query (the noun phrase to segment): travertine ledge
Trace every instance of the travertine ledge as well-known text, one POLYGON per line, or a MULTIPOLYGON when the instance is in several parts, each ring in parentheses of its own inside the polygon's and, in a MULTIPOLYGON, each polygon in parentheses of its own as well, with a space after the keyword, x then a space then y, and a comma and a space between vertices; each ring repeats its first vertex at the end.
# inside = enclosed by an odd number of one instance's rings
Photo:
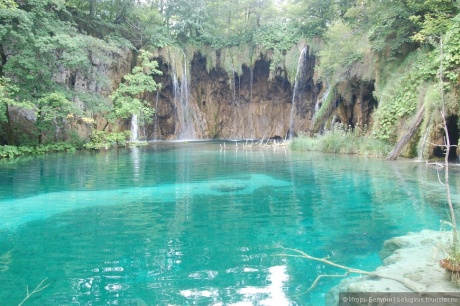
MULTIPOLYGON (((447 256, 443 251, 448 244, 451 234, 450 232, 444 232, 425 230, 418 233, 410 233, 405 236, 396 237, 386 241, 380 255, 384 264, 375 270, 376 273, 407 278, 425 287, 427 292, 460 292, 460 290, 452 285, 444 276, 444 270, 439 265, 439 260, 447 256)), ((358 276, 345 279, 337 286, 331 289, 326 296, 326 305, 337 305, 339 292, 410 292, 409 289, 399 282, 393 280, 380 278, 373 278, 366 276, 358 276)))

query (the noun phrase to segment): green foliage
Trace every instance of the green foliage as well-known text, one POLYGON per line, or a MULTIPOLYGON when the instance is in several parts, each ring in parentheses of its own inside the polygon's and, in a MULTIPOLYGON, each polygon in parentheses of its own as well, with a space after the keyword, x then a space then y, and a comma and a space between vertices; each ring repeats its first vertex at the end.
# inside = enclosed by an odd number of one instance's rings
POLYGON ((446 33, 445 40, 443 64, 444 66, 444 75, 447 79, 449 81, 457 86, 459 82, 460 66, 460 14, 452 19, 452 23, 449 29, 446 33))
POLYGON ((141 97, 143 93, 157 91, 158 84, 153 80, 153 75, 163 73, 157 69, 158 65, 157 61, 150 61, 151 53, 146 51, 141 50, 139 57, 140 65, 133 68, 132 72, 129 74, 124 76, 124 82, 120 84, 117 90, 111 95, 114 105, 114 114, 115 118, 130 118, 133 114, 138 115, 143 114, 147 123, 151 122, 153 119, 154 110, 150 105, 149 101, 145 100, 141 97))
POLYGON ((20 147, 4 145, 6 146, 0 146, 0 157, 3 158, 13 158, 25 154, 19 150, 19 148, 20 147))
POLYGON ((15 1, 13 0, 0 0, 0 9, 16 9, 17 7, 17 5, 15 1))
POLYGON ((307 134, 300 134, 300 135, 294 138, 290 141, 289 146, 292 150, 297 151, 319 151, 319 143, 318 138, 309 137, 307 134))
POLYGON ((377 138, 386 140, 391 142, 395 142, 397 136, 398 122, 412 115, 425 94, 427 85, 425 83, 430 81, 430 78, 436 74, 437 69, 436 64, 431 61, 427 61, 427 54, 420 51, 416 51, 411 54, 398 68, 393 70, 392 72, 385 76, 385 82, 382 82, 383 86, 376 89, 375 95, 379 102, 379 106, 374 113, 374 132, 377 138))
POLYGON ((273 0, 242 0, 238 1, 224 0, 218 1, 205 1, 207 14, 206 31, 202 33, 202 39, 201 43, 209 44, 216 48, 222 48, 248 44, 253 42, 254 33, 260 28, 270 25, 272 23, 277 23, 281 20, 280 15, 282 7, 273 0))
POLYGON ((403 80, 405 85, 406 86, 396 86, 400 84, 394 84, 396 88, 385 93, 388 99, 382 100, 382 104, 375 113, 376 122, 374 131, 377 138, 392 141, 396 141, 397 121, 404 117, 412 114, 416 108, 417 104, 418 88, 413 86, 410 80, 403 80))
POLYGON ((341 154, 356 154, 368 156, 386 156, 391 150, 391 146, 384 141, 380 140, 368 135, 367 127, 356 127, 353 129, 349 126, 341 124, 337 124, 333 126, 331 130, 326 131, 321 135, 315 135, 315 137, 310 137, 304 134, 297 137, 292 140, 290 145, 291 149, 299 151, 317 151, 326 153, 341 154))
POLYGON ((70 101, 66 98, 64 94, 60 92, 54 92, 46 95, 38 100, 37 105, 37 117, 36 124, 38 128, 40 135, 40 139, 39 137, 40 144, 43 143, 43 131, 55 131, 64 127, 65 121, 66 118, 76 111, 75 105, 70 101))
MULTIPOLYGON (((4 77, 1 82, 2 92, 7 87, 10 97, 2 96, 0 120, 5 121, 6 106, 11 105, 22 108, 35 109, 37 116, 37 125, 42 136, 54 134, 56 130, 64 127, 66 118, 71 113, 79 113, 75 100, 89 112, 108 110, 107 103, 100 103, 103 99, 95 92, 88 94, 87 90, 92 90, 83 86, 75 88, 70 79, 82 76, 91 80, 91 86, 98 88, 100 92, 111 90, 111 82, 108 78, 105 67, 111 64, 115 55, 123 54, 121 39, 115 39, 116 35, 102 39, 82 34, 72 22, 72 16, 66 9, 64 2, 43 0, 20 2, 17 8, 8 10, 0 9, 0 51, 2 62, 0 69, 0 77, 4 77), (14 87, 8 82, 6 78, 14 80, 14 87), (2 52, 9 52, 7 56, 2 52)), ((9 126, 10 130, 14 130, 14 126, 9 126)))
POLYGON ((321 63, 318 68, 318 72, 321 79, 326 80, 334 84, 346 81, 356 77, 363 79, 371 79, 373 75, 372 63, 369 59, 371 51, 370 44, 367 36, 360 32, 353 31, 350 26, 343 22, 338 22, 329 27, 325 34, 325 46, 319 53, 321 63))
POLYGON ((90 138, 90 141, 84 145, 85 148, 94 150, 107 149, 112 147, 125 146, 128 138, 130 134, 130 131, 118 132, 110 132, 104 131, 94 130, 90 138))
POLYGON ((67 142, 59 142, 57 143, 49 144, 45 145, 33 146, 10 146, 8 145, 0 146, 0 158, 13 158, 29 154, 43 154, 55 152, 73 152, 77 150, 71 143, 67 142))
POLYGON ((63 9, 62 5, 49 3, 43 0, 31 2, 25 11, 21 7, 12 11, 0 10, 0 18, 2 26, 0 33, 0 40, 2 47, 8 46, 10 54, 7 59, 6 63, 3 67, 3 75, 15 80, 15 84, 19 89, 17 95, 21 98, 18 100, 26 100, 33 101, 38 98, 43 93, 56 90, 56 84, 53 79, 54 73, 57 69, 58 61, 57 56, 62 55, 58 41, 64 38, 63 36, 68 33, 75 32, 68 23, 60 21, 55 14, 57 10, 63 9))
POLYGON ((221 50, 221 62, 224 69, 230 74, 235 73, 241 76, 243 72, 242 68, 244 64, 249 67, 252 67, 251 60, 251 50, 253 47, 248 44, 240 45, 241 46, 231 47, 225 48, 221 50))
POLYGON ((347 10, 354 5, 356 1, 352 0, 343 0, 339 1, 331 0, 296 0, 294 1, 290 1, 286 7, 286 14, 300 30, 305 37, 311 38, 322 35, 329 25, 333 24, 336 20, 341 19, 347 10))
POLYGON ((66 118, 70 114, 75 111, 74 105, 66 97, 62 92, 53 92, 46 95, 38 100, 38 107, 39 111, 37 120, 41 122, 48 122, 53 120, 66 118))
POLYGON ((73 130, 69 132, 69 138, 67 142, 69 143, 77 149, 81 149, 84 148, 85 140, 75 131, 73 130))
POLYGON ((312 120, 312 130, 315 131, 319 130, 321 126, 324 122, 326 120, 330 117, 335 106, 335 102, 337 98, 336 89, 335 87, 330 87, 332 88, 329 88, 323 93, 322 102, 320 107, 315 113, 312 120))
POLYGON ((361 31, 365 32, 369 36, 374 51, 379 53, 389 51, 392 56, 399 53, 403 50, 402 46, 413 41, 411 37, 415 29, 415 23, 409 17, 415 15, 415 11, 401 1, 365 1, 362 5, 356 6, 348 11, 346 15, 356 26, 361 31))
MULTIPOLYGON (((201 55, 205 57, 206 61, 206 70, 208 73, 214 68, 217 66, 217 58, 216 51, 213 47, 206 45, 199 47, 198 51, 201 55)), ((225 68, 225 63, 224 66, 225 68)))
POLYGON ((9 106, 15 106, 15 107, 31 109, 34 106, 29 103, 25 102, 19 102, 14 99, 16 94, 19 90, 17 86, 13 84, 9 78, 4 77, 0 77, 0 123, 8 122, 8 117, 6 113, 9 106))
POLYGON ((163 24, 163 19, 159 11, 146 4, 139 3, 127 12, 126 18, 127 32, 129 40, 139 49, 144 46, 148 45, 161 48, 174 43, 172 36, 163 24))
POLYGON ((283 22, 278 23, 274 23, 258 28, 255 32, 253 38, 253 42, 258 45, 260 45, 266 49, 270 49, 283 55, 292 48, 292 46, 298 42, 300 36, 297 28, 290 24, 283 22))
MULTIPOLYGON (((283 59, 284 60, 283 67, 282 67, 285 71, 287 75, 287 77, 291 84, 295 84, 295 79, 297 72, 297 68, 299 59, 301 52, 302 47, 303 49, 303 42, 298 45, 292 46, 292 48, 286 52, 286 53, 283 59)), ((275 58, 273 61, 276 62, 275 58)))
POLYGON ((165 16, 170 29, 176 36, 179 41, 185 42, 189 39, 200 36, 205 30, 209 17, 207 16, 208 12, 205 6, 205 2, 200 0, 172 0, 167 3, 165 11, 165 16))
POLYGON ((458 4, 456 4, 451 0, 427 0, 422 3, 413 0, 409 2, 411 6, 417 13, 409 18, 418 26, 419 31, 414 34, 412 38, 416 41, 422 42, 433 37, 440 37, 444 35, 452 25, 452 18, 457 14, 459 9, 458 4))
POLYGON ((174 44, 176 45, 170 45, 160 50, 158 55, 163 57, 167 63, 171 66, 172 71, 177 77, 180 82, 183 78, 185 71, 184 72, 185 65, 189 65, 186 61, 186 57, 184 49, 180 45, 174 44))
MULTIPOLYGON (((28 0, 22 1, 0 0, 0 121, 12 131, 19 130, 8 122, 8 107, 33 109, 37 115, 37 124, 41 134, 50 137, 66 125, 67 116, 81 117, 85 114, 109 116, 112 121, 129 117, 133 114, 144 116, 147 122, 152 118, 153 110, 145 99, 145 93, 156 90, 158 85, 153 80, 152 75, 159 73, 157 66, 141 53, 139 63, 114 92, 107 73, 116 59, 135 49, 139 50, 159 48, 180 82, 190 65, 193 51, 199 50, 206 58, 208 71, 220 64, 228 73, 241 75, 243 66, 253 67, 256 60, 262 57, 271 61, 271 78, 281 69, 293 85, 300 51, 305 36, 322 48, 316 54, 315 78, 337 87, 336 93, 323 102, 321 109, 315 114, 314 125, 329 117, 333 105, 332 96, 350 94, 350 81, 376 80, 375 97, 380 101, 375 116, 375 134, 382 139, 394 140, 397 125, 412 114, 423 93, 422 84, 432 84, 437 77, 439 65, 439 41, 444 38, 444 80, 448 83, 444 89, 450 92, 458 92, 460 57, 460 19, 458 2, 451 0, 360 1, 352 0, 294 0, 290 1, 260 0, 175 0, 169 1, 97 0, 28 0), (401 62, 411 51, 418 49, 419 55, 410 65, 401 62), (91 83, 74 85, 74 79, 87 78, 91 83), (215 53, 220 49, 220 59, 215 53)), ((454 113, 459 111, 453 106, 448 109, 454 113)))

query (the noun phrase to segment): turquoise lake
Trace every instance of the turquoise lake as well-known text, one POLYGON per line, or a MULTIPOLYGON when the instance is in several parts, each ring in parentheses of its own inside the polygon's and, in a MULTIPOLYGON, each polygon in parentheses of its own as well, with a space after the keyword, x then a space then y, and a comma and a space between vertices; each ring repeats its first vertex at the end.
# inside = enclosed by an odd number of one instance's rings
MULTIPOLYGON (((235 149, 235 142, 226 142, 226 150, 221 150, 221 142, 156 142, 147 147, 95 152, 81 152, 20 159, 0 162, 0 305, 18 305, 25 296, 27 285, 30 291, 46 278, 47 288, 31 297, 26 305, 324 305, 326 292, 340 279, 325 279, 310 294, 304 294, 318 274, 342 272, 315 262, 283 256, 281 247, 295 248, 319 257, 329 256, 333 262, 371 271, 382 264, 378 255, 385 240, 412 231, 441 228, 439 220, 447 218, 444 190, 433 166, 406 160, 391 162, 373 158, 292 152, 285 148, 255 148, 251 150, 235 149)), ((458 167, 452 166, 451 175, 454 202, 458 203, 458 167)))

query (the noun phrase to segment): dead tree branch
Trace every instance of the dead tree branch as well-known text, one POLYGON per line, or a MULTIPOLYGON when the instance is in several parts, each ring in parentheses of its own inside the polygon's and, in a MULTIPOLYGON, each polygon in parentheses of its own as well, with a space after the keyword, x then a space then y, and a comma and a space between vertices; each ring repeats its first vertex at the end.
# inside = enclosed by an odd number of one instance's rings
POLYGON ((32 292, 29 292, 29 289, 27 285, 26 290, 26 297, 17 305, 19 306, 23 305, 23 303, 29 299, 32 295, 37 293, 43 290, 49 286, 51 284, 49 283, 43 286, 43 283, 48 279, 46 278, 42 280, 32 292))
MULTIPOLYGON (((320 262, 346 271, 346 273, 342 276, 346 276, 351 273, 355 273, 365 275, 372 277, 388 279, 396 281, 402 284, 407 288, 414 292, 426 292, 426 287, 407 278, 389 275, 357 269, 338 264, 331 261, 326 258, 320 258, 314 257, 302 251, 296 249, 288 248, 282 248, 286 251, 289 251, 295 254, 290 254, 282 253, 277 256, 281 256, 303 258, 320 262)), ((325 277, 328 275, 321 275, 317 277, 317 278, 306 292, 310 291, 316 286, 319 281, 320 277, 325 277)))
POLYGON ((386 159, 389 160, 396 160, 397 158, 400 154, 402 150, 406 145, 413 137, 416 133, 423 119, 425 110, 425 106, 423 105, 422 105, 414 120, 413 121, 407 131, 404 135, 399 141, 395 147, 388 155, 386 159))

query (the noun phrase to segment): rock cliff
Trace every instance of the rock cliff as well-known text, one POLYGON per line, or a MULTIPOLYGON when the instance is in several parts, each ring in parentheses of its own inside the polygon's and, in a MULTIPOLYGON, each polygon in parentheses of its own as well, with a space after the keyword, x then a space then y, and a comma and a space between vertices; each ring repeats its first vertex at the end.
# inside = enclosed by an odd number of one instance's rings
MULTIPOLYGON (((229 73, 228 58, 221 58, 221 50, 212 50, 214 64, 209 68, 209 58, 198 51, 186 53, 180 49, 176 50, 176 58, 165 56, 166 51, 158 52, 155 58, 163 74, 154 76, 157 83, 162 83, 159 92, 147 93, 145 97, 156 111, 152 124, 143 126, 143 122, 139 122, 139 139, 154 140, 193 139, 258 139, 278 136, 285 139, 291 129, 293 135, 300 133, 315 133, 335 122, 340 122, 352 125, 368 125, 371 112, 376 103, 372 96, 373 84, 357 81, 350 85, 349 95, 345 96, 334 93, 333 104, 322 117, 320 125, 313 124, 315 113, 320 109, 322 100, 327 91, 327 86, 315 78, 316 57, 305 46, 299 59, 295 80, 289 80, 287 68, 281 62, 274 71, 270 66, 274 64, 269 52, 257 52, 253 60, 249 60, 229 73)), ((59 129, 54 136, 55 141, 69 139, 72 131, 84 139, 88 138, 94 128, 100 130, 111 127, 105 118, 110 107, 110 95, 134 65, 136 58, 130 50, 120 50, 120 52, 108 52, 102 57, 92 56, 90 71, 69 71, 64 69, 55 76, 56 82, 61 83, 76 93, 73 101, 81 111, 80 115, 67 118, 65 126, 59 129), (91 112, 87 103, 93 103, 91 112), (86 97, 86 101, 81 100, 82 95, 86 97)), ((11 114, 18 129, 16 134, 29 134, 31 139, 36 134, 34 125, 35 115, 12 109, 11 114)), ((121 123, 123 129, 130 130, 130 119, 121 123)))
MULTIPOLYGON (((286 76, 286 72, 278 69, 273 76, 270 71, 270 60, 261 53, 252 68, 243 64, 241 74, 226 72, 217 56, 217 65, 208 71, 206 65, 206 58, 198 52, 193 55, 186 75, 178 76, 173 65, 161 57, 154 59, 159 62, 163 75, 156 80, 163 85, 159 92, 148 97, 156 111, 154 123, 146 128, 147 139, 182 139, 193 138, 197 139, 234 138, 238 139, 263 138, 278 136, 284 138, 292 125, 293 134, 303 132, 318 132, 312 125, 314 114, 318 107, 318 102, 325 90, 323 84, 314 79, 315 56, 305 52, 303 62, 297 75, 299 83, 297 87, 286 76), (294 87, 297 91, 294 97, 294 87)), ((354 125, 368 124, 372 106, 376 104, 372 97, 373 85, 356 82, 349 98, 336 97, 336 105, 324 119, 354 125)))

